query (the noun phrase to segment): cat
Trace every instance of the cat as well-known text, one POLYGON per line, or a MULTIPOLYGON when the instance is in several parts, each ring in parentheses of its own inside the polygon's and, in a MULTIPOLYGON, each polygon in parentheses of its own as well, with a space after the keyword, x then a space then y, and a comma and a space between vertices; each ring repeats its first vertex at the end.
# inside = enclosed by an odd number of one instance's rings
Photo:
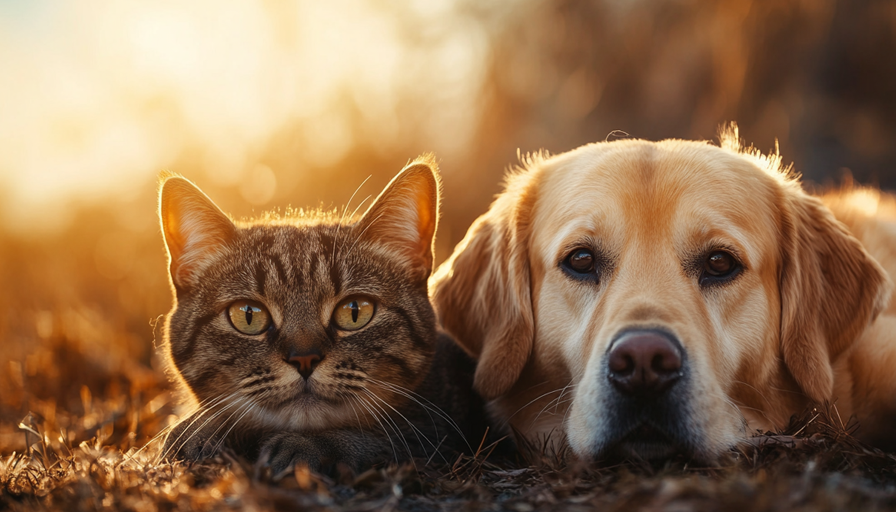
POLYGON ((188 460, 208 459, 225 447, 281 477, 299 462, 316 471, 331 471, 341 463, 356 471, 378 464, 471 449, 486 433, 484 402, 471 390, 475 364, 451 339, 437 331, 436 317, 428 298, 427 281, 433 269, 433 246, 439 213, 440 184, 436 162, 426 155, 404 167, 360 218, 341 219, 334 213, 311 212, 235 223, 192 183, 180 176, 163 177, 160 189, 160 220, 169 258, 169 275, 175 303, 164 324, 171 371, 197 410, 168 432, 162 456, 188 460))

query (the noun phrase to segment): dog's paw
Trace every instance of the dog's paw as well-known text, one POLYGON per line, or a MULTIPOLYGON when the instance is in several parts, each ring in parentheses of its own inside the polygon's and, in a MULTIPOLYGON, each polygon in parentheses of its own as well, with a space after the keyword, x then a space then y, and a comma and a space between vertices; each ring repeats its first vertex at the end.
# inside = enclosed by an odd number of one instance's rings
POLYGON ((284 432, 270 435, 262 444, 257 463, 257 470, 267 469, 272 479, 277 480, 281 478, 298 464, 302 464, 308 467, 311 471, 320 472, 327 462, 324 458, 324 452, 314 438, 299 433, 291 432, 284 432))

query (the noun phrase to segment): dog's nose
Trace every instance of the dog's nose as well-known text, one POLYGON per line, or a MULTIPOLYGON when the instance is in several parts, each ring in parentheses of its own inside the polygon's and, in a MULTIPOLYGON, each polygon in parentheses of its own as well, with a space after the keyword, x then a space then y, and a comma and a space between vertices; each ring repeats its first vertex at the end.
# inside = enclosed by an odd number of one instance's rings
POLYGON ((609 379, 620 392, 627 394, 655 394, 663 392, 670 387, 681 377, 682 361, 682 354, 677 345, 669 335, 658 331, 630 331, 618 338, 609 351, 608 358, 609 379))
POLYGON ((320 353, 316 351, 309 352, 301 353, 292 352, 286 361, 295 367, 304 379, 308 380, 312 373, 319 364, 322 358, 320 353))

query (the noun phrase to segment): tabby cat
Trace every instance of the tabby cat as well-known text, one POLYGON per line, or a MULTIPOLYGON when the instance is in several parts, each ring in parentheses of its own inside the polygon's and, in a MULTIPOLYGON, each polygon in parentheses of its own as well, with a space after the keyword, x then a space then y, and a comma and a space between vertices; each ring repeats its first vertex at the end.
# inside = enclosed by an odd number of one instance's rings
POLYGON ((401 171, 360 218, 340 219, 335 214, 303 213, 235 223, 189 180, 175 176, 162 179, 160 217, 169 257, 174 306, 166 321, 167 347, 173 372, 197 410, 172 429, 165 442, 163 456, 194 460, 214 456, 223 446, 268 468, 274 476, 283 474, 299 461, 318 471, 343 463, 356 470, 378 463, 443 454, 445 450, 466 450, 481 440, 485 427, 482 401, 472 391, 473 362, 448 338, 437 332, 435 315, 428 299, 427 280, 433 268, 433 241, 439 213, 439 183, 435 161, 423 156, 401 171))

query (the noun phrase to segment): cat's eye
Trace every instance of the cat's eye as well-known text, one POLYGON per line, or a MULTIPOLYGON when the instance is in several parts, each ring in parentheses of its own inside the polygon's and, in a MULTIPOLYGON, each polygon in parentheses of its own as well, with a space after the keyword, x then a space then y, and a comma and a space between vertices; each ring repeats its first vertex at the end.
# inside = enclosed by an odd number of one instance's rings
POLYGON ((337 328, 346 331, 354 331, 360 329, 369 323, 373 316, 375 311, 375 304, 371 299, 360 296, 355 296, 342 301, 335 309, 333 313, 333 321, 337 328))
POLYGON ((229 320, 234 328, 241 333, 249 335, 257 335, 262 333, 270 327, 271 323, 271 318, 269 313, 265 307, 258 302, 247 300, 240 300, 230 305, 227 311, 229 320))

